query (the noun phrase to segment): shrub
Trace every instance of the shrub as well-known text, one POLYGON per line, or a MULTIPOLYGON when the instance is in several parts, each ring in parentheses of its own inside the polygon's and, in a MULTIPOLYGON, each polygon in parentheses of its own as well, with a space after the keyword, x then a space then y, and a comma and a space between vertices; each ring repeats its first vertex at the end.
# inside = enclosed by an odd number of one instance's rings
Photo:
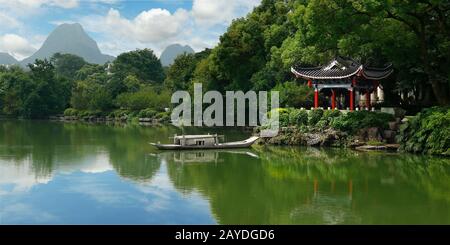
MULTIPOLYGON (((289 126, 290 114, 290 110, 286 108, 279 108, 277 109, 279 116, 279 123, 280 127, 285 127, 289 126)), ((271 111, 267 114, 269 114, 269 117, 270 121, 274 121, 272 119, 271 111)))
POLYGON ((109 117, 115 118, 119 118, 123 116, 127 116, 130 112, 127 110, 121 109, 116 110, 112 111, 109 115, 109 117))
POLYGON ((394 119, 393 115, 387 113, 383 113, 366 111, 354 111, 333 119, 331 125, 334 128, 342 131, 347 132, 353 133, 362 128, 377 127, 384 129, 388 128, 388 122, 393 121, 394 119))
POLYGON ((76 116, 78 115, 78 111, 75 109, 71 108, 67 108, 64 112, 64 116, 76 116))
POLYGON ((95 117, 104 116, 104 113, 102 111, 98 110, 85 110, 81 111, 78 111, 77 115, 82 118, 84 117, 88 117, 95 116, 95 117))
POLYGON ((156 88, 151 87, 147 87, 134 93, 123 93, 117 96, 116 101, 117 106, 123 108, 129 109, 133 111, 139 111, 147 108, 151 108, 157 110, 162 110, 167 107, 170 107, 170 101, 171 97, 169 91, 165 90, 160 91, 157 93, 156 88))
POLYGON ((424 110, 408 120, 408 122, 401 126, 398 140, 401 144, 401 150, 418 153, 438 154, 445 155, 450 155, 450 108, 433 107, 429 109, 424 110))
POLYGON ((148 109, 141 110, 138 115, 139 118, 152 118, 158 113, 155 110, 147 108, 148 109))
POLYGON ((324 111, 323 115, 319 122, 316 124, 320 127, 325 127, 330 126, 335 119, 340 117, 343 114, 338 110, 328 110, 324 111))
POLYGON ((156 114, 156 118, 160 120, 162 122, 169 122, 171 120, 170 113, 171 112, 160 112, 156 114))
POLYGON ((290 125, 300 126, 309 124, 308 123, 308 115, 306 111, 307 110, 294 109, 290 111, 289 115, 289 119, 290 125))
POLYGON ((321 109, 314 109, 309 112, 309 125, 312 126, 316 125, 319 122, 323 115, 324 111, 321 109))

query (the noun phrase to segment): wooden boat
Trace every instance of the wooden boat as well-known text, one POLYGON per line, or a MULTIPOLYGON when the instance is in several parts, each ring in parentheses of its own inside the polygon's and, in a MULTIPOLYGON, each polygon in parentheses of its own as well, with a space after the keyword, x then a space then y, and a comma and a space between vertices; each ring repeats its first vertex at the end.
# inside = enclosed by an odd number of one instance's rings
POLYGON ((204 149, 223 149, 242 148, 246 148, 251 146, 259 137, 257 136, 253 136, 245 140, 241 141, 222 143, 219 142, 219 137, 223 137, 216 135, 206 135, 184 135, 178 136, 176 134, 173 138, 173 144, 149 143, 161 150, 181 150, 204 149))

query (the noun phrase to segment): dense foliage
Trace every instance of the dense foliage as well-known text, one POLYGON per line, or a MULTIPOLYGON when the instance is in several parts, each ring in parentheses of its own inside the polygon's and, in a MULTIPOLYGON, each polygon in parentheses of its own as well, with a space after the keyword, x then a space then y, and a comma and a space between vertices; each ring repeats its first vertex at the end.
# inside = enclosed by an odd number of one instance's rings
POLYGON ((400 130, 399 141, 402 142, 401 149, 411 152, 420 153, 437 154, 450 155, 450 108, 440 108, 436 107, 434 108, 426 109, 417 115, 409 119, 407 123, 403 125, 400 130))
POLYGON ((386 113, 363 111, 353 111, 355 112, 350 112, 337 117, 332 121, 330 125, 334 128, 342 131, 346 132, 355 133, 358 129, 376 127, 383 129, 388 129, 388 122, 394 121, 393 115, 386 113))
POLYGON ((388 122, 394 121, 393 115, 386 113, 363 111, 357 111, 345 113, 342 113, 338 110, 327 110, 317 109, 308 111, 304 109, 281 108, 278 110, 280 125, 281 127, 292 126, 298 127, 307 126, 313 129, 318 129, 322 130, 328 128, 332 128, 340 131, 354 134, 360 129, 375 127, 382 129, 388 129, 388 122))
POLYGON ((121 54, 115 59, 112 65, 111 71, 114 75, 113 74, 114 79, 121 80, 125 79, 128 75, 132 75, 141 81, 145 83, 162 83, 165 77, 164 73, 163 68, 160 61, 154 54, 152 50, 146 49, 128 52, 121 54))
POLYGON ((446 104, 450 103, 450 19, 450 3, 446 1, 431 1, 421 0, 407 1, 337 0, 288 0, 284 1, 264 0, 248 16, 235 20, 221 38, 219 43, 206 58, 198 62, 195 69, 190 65, 179 68, 177 77, 183 77, 184 82, 202 82, 205 87, 219 91, 232 90, 270 90, 274 87, 282 93, 283 106, 299 106, 308 107, 311 103, 311 92, 306 88, 297 86, 303 82, 293 83, 294 79, 289 68, 297 63, 307 66, 314 66, 323 64, 338 55, 349 56, 369 66, 382 66, 391 61, 397 71, 389 79, 381 80, 387 104, 405 104, 428 105, 433 103, 446 104), (400 98, 400 92, 406 96, 400 98))
POLYGON ((48 60, 39 60, 29 66, 30 71, 26 72, 22 69, 18 67, 12 67, 9 69, 0 69, 0 100, 2 114, 15 117, 40 118, 63 111, 66 107, 70 98, 70 82, 64 78, 56 76, 55 67, 48 60))
MULTIPOLYGON (((106 115, 115 110, 126 110, 124 114, 131 113, 137 114, 142 110, 150 109, 159 112, 164 112, 166 107, 170 107, 170 94, 167 89, 163 89, 162 82, 165 75, 159 60, 150 50, 144 49, 122 54, 111 64, 99 65, 86 63, 82 58, 74 55, 57 53, 51 57, 50 61, 44 60, 37 60, 26 69, 17 66, 9 67, 0 67, 0 102, 1 114, 12 117, 35 118, 45 118, 49 116, 63 113, 68 116, 93 116, 106 115)), ((148 115, 152 114, 143 112, 142 115, 148 115)))

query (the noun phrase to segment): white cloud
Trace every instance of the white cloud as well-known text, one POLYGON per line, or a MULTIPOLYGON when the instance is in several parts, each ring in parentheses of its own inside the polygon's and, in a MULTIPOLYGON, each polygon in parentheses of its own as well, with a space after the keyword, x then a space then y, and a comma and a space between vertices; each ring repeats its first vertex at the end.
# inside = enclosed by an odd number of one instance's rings
POLYGON ((78 7, 79 1, 77 0, 40 0, 41 2, 45 2, 50 6, 54 6, 64 8, 73 8, 78 7))
MULTIPOLYGON (((75 8, 79 6, 79 0, 0 0, 0 9, 11 11, 15 13, 21 13, 22 15, 28 15, 39 10, 40 8, 45 7, 56 7, 60 8, 67 9, 75 8)), ((25 17, 27 16, 20 16, 25 17)))
POLYGON ((29 56, 37 50, 28 42, 28 40, 22 37, 15 34, 6 34, 4 35, 0 35, 0 51, 1 51, 9 53, 17 59, 19 60, 29 56))
POLYGON ((193 3, 192 12, 196 22, 197 23, 204 26, 213 26, 219 24, 227 25, 234 19, 242 16, 252 10, 252 8, 259 4, 261 0, 248 0, 244 1, 238 0, 216 1, 206 0, 194 0, 193 3))
POLYGON ((143 43, 157 43, 172 37, 176 36, 181 32, 184 25, 189 18, 189 14, 186 10, 180 9, 172 14, 167 10, 158 8, 142 12, 133 19, 128 19, 122 16, 118 10, 111 8, 105 16, 90 16, 86 17, 81 20, 83 26, 89 31, 105 33, 118 38, 122 38, 124 37, 136 40, 143 43))
POLYGON ((51 213, 46 210, 39 209, 27 203, 18 203, 16 202, 0 207, 0 217, 2 222, 10 224, 27 223, 36 223, 40 224, 49 223, 55 223, 60 221, 58 217, 51 213))
POLYGON ((21 22, 5 13, 0 12, 0 27, 3 29, 10 29, 19 27, 23 24, 21 22))
MULTIPOLYGON (((0 36, 9 32, 6 26, 14 28, 16 34, 25 35, 31 31, 26 29, 25 21, 29 16, 46 13, 52 8, 72 9, 87 4, 96 5, 102 7, 100 12, 106 14, 99 14, 69 18, 65 20, 53 20, 49 23, 56 24, 80 22, 84 28, 91 33, 103 52, 114 55, 135 49, 150 48, 158 55, 170 44, 177 43, 190 46, 197 51, 213 47, 218 41, 220 36, 233 19, 243 16, 251 11, 253 7, 259 4, 261 0, 247 0, 243 1, 237 0, 193 0, 192 10, 179 9, 174 12, 159 8, 154 8, 143 11, 132 17, 122 15, 120 10, 109 6, 117 3, 122 0, 20 0, 15 1, 7 0, 0 0, 0 31, 0 36), (103 7, 110 8, 104 12, 103 7), (20 28, 22 25, 25 29, 20 28)), ((22 39, 18 45, 0 45, 0 50, 7 51, 20 59, 30 54, 31 48, 37 49, 44 39, 35 41, 30 35, 29 44, 24 43, 22 39)))
POLYGON ((225 27, 235 18, 242 16, 251 11, 253 7, 259 4, 261 0, 252 0, 244 1, 232 0, 226 1, 194 0, 192 11, 188 11, 184 9, 179 9, 172 13, 165 9, 155 8, 143 11, 133 18, 127 18, 121 15, 119 10, 112 8, 104 16, 100 15, 96 15, 86 16, 78 20, 88 31, 103 34, 103 40, 99 40, 99 46, 103 52, 115 55, 127 51, 145 47, 153 49, 156 54, 160 54, 165 47, 174 43, 179 43, 183 45, 190 45, 194 50, 199 51, 214 46, 217 42, 225 27))
POLYGON ((25 23, 31 18, 46 12, 42 10, 50 8, 57 8, 70 9, 78 7, 79 0, 0 0, 0 33, 10 30, 15 30, 15 32, 25 32, 24 27, 26 27, 25 23))
POLYGON ((139 41, 146 42, 157 42, 175 36, 180 33, 182 28, 185 23, 189 18, 189 13, 185 10, 179 9, 172 15, 169 11, 161 9, 153 9, 140 13, 134 20, 134 24, 136 27, 136 31, 137 37, 140 37, 139 41))
POLYGON ((33 170, 32 162, 30 158, 26 158, 25 160, 16 162, 16 165, 9 161, 0 160, 0 200, 2 195, 19 193, 28 191, 34 186, 40 184, 46 184, 50 182, 52 178, 51 176, 36 176, 33 170), (2 189, 10 185, 12 185, 13 189, 2 189))
POLYGON ((84 159, 77 164, 78 165, 68 164, 74 160, 72 159, 58 159, 58 161, 61 165, 58 168, 58 172, 69 174, 78 171, 85 173, 102 173, 114 170, 114 169, 110 163, 109 156, 106 152, 102 152, 98 151, 95 155, 89 155, 84 159))

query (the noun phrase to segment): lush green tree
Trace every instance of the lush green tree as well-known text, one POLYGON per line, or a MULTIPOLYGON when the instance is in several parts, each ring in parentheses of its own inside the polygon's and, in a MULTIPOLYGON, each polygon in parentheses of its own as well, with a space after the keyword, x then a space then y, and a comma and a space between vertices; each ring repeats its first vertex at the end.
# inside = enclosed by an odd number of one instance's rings
POLYGON ((210 56, 208 65, 209 75, 203 74, 204 77, 213 77, 211 82, 215 88, 220 91, 230 90, 247 90, 251 89, 262 90, 268 90, 277 84, 285 81, 289 70, 280 69, 280 62, 276 60, 272 60, 272 54, 295 29, 292 23, 288 21, 287 17, 292 8, 295 1, 284 1, 264 0, 257 8, 245 18, 241 18, 234 21, 228 29, 226 33, 221 37, 218 46, 214 48, 210 56))
POLYGON ((34 85, 29 75, 20 67, 16 66, 8 69, 5 68, 0 71, 0 107, 3 114, 10 116, 22 116, 24 108, 24 102, 29 94, 33 91, 34 85))
POLYGON ((196 83, 201 83, 203 87, 204 90, 218 90, 221 86, 223 89, 223 85, 221 85, 219 80, 217 79, 217 75, 213 69, 212 64, 211 56, 208 57, 203 59, 198 62, 193 73, 192 83, 189 86, 189 91, 193 92, 193 84, 196 83))
POLYGON ((86 64, 83 66, 77 71, 76 72, 74 76, 74 80, 79 80, 94 79, 99 82, 103 84, 107 82, 109 78, 107 70, 108 70, 108 66, 106 65, 90 64, 86 64))
POLYGON ((66 78, 70 80, 74 79, 76 74, 83 66, 87 64, 84 60, 84 59, 78 56, 71 54, 65 54, 57 53, 52 56, 50 60, 55 68, 56 75, 66 78))
POLYGON ((147 86, 142 89, 136 92, 121 93, 116 99, 116 103, 119 108, 126 109, 134 111, 138 111, 144 109, 150 108, 158 111, 162 111, 166 108, 170 108, 170 101, 171 95, 170 91, 166 89, 158 91, 155 87, 147 86))
POLYGON ((192 78, 193 78, 195 67, 196 69, 197 62, 196 58, 194 54, 186 54, 186 53, 179 56, 175 59, 173 64, 168 68, 167 72, 167 76, 164 84, 173 90, 185 90, 188 88, 192 78))
POLYGON ((28 64, 31 71, 30 75, 34 85, 34 90, 30 93, 28 97, 24 102, 24 109, 23 116, 31 118, 41 118, 46 116, 63 112, 67 105, 70 97, 70 83, 64 79, 59 79, 56 77, 55 68, 51 63, 45 59, 43 60, 38 60, 33 64, 28 64))
POLYGON ((92 110, 107 111, 112 108, 113 104, 113 99, 109 91, 105 89, 105 87, 97 84, 92 90, 92 96, 89 102, 89 109, 92 110))
POLYGON ((135 76, 131 75, 128 75, 124 80, 124 85, 126 86, 127 92, 136 92, 140 90, 142 84, 141 83, 135 76))
POLYGON ((285 107, 293 107, 298 108, 302 107, 306 108, 310 108, 313 106, 314 90, 305 85, 294 82, 284 82, 286 83, 279 84, 272 89, 275 91, 279 91, 280 95, 280 104, 285 107))
POLYGON ((119 55, 112 64, 111 71, 115 80, 124 80, 128 75, 132 75, 141 81, 145 83, 162 83, 165 77, 163 68, 159 59, 155 55, 152 50, 148 49, 144 49, 140 50, 132 51, 119 55))
POLYGON ((70 102, 72 108, 79 110, 87 110, 89 107, 89 100, 90 100, 88 91, 89 85, 87 82, 83 81, 76 81, 74 85, 72 90, 72 94, 70 102))
POLYGON ((50 115, 60 113, 64 110, 68 103, 70 96, 70 84, 65 78, 58 78, 55 74, 55 68, 48 60, 37 60, 34 64, 29 64, 30 72, 25 72, 22 68, 14 67, 8 69, 0 72, 0 94, 2 110, 4 114, 17 117, 34 118, 44 118, 50 115))
MULTIPOLYGON (((449 46, 450 37, 448 33, 450 4, 443 1, 430 1, 420 0, 404 2, 400 1, 342 0, 313 0, 293 11, 291 17, 298 29, 294 36, 287 39, 283 45, 285 61, 287 63, 299 62, 314 65, 324 62, 337 55, 343 55, 352 57, 367 65, 381 65, 387 62, 392 62, 398 71, 396 77, 398 89, 407 91, 420 90, 422 94, 427 94, 427 90, 432 90, 437 101, 441 104, 450 104, 449 73, 448 66, 450 53, 449 46)), ((430 99, 425 95, 421 100, 430 99)))
POLYGON ((95 110, 106 111, 112 108, 113 104, 113 98, 109 91, 106 89, 105 85, 100 84, 93 80, 86 80, 84 81, 77 81, 74 86, 72 91, 71 104, 72 108, 79 110, 89 110, 93 111, 95 110))

